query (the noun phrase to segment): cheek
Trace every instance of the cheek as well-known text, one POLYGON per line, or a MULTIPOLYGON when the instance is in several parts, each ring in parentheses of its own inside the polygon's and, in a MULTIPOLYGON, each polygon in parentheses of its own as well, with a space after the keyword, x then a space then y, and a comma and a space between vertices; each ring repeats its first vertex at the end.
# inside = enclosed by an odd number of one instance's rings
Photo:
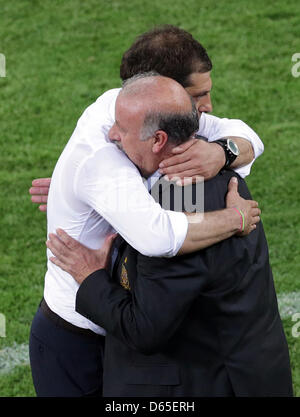
POLYGON ((144 159, 146 158, 147 154, 147 148, 146 150, 142 143, 135 141, 135 142, 131 144, 128 151, 130 155, 130 158, 140 167, 142 167, 144 163, 144 159))
POLYGON ((122 134, 121 136, 120 134, 120 139, 123 147, 126 148, 129 146, 130 142, 130 141, 127 134, 122 134))
POLYGON ((130 137, 125 136, 122 140, 122 145, 123 149, 127 155, 132 161, 136 162, 138 151, 136 144, 134 141, 132 141, 130 137))

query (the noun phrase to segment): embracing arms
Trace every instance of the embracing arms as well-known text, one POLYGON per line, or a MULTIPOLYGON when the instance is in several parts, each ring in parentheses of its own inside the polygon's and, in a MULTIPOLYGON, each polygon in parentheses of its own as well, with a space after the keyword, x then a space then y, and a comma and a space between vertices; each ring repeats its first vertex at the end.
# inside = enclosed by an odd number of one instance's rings
MULTIPOLYGON (((89 172, 89 182, 79 181, 77 189, 77 195, 78 199, 92 208, 107 220, 132 246, 145 255, 152 256, 173 256, 180 250, 180 254, 200 249, 206 246, 226 238, 239 231, 241 222, 239 213, 231 207, 236 207, 245 213, 245 233, 249 233, 259 220, 259 210, 256 202, 251 202, 241 199, 238 194, 236 185, 232 186, 230 192, 232 197, 228 201, 227 208, 219 212, 209 213, 198 216, 192 215, 187 218, 184 214, 165 211, 158 207, 153 200, 151 201, 138 173, 134 174, 129 166, 129 160, 121 162, 132 174, 129 181, 125 181, 121 168, 120 156, 116 157, 113 166, 102 152, 97 153, 100 159, 93 164, 93 170, 88 168, 89 172), (111 205, 105 202, 114 201, 115 189, 122 190, 124 186, 130 198, 135 195, 139 195, 138 203, 142 203, 142 208, 147 208, 145 212, 138 211, 136 206, 129 212, 123 208, 128 204, 128 198, 122 199, 122 206, 113 212, 111 205), (147 246, 144 239, 140 235, 139 231, 144 231, 148 236, 147 246), (136 227, 131 227, 132 222, 136 227), (109 181, 110 187, 106 186, 109 181)), ((108 112, 107 108, 114 109, 113 100, 118 92, 111 91, 104 94, 95 104, 95 112, 90 111, 83 115, 83 121, 77 124, 82 127, 80 137, 86 134, 88 139, 92 135, 97 144, 103 141, 107 143, 105 136, 112 120, 113 115, 103 116, 108 112), (99 113, 105 120, 106 126, 102 133, 98 123, 99 113)), ((196 174, 203 172, 204 178, 209 178, 224 165, 224 151, 219 145, 198 140, 192 140, 183 146, 189 148, 175 156, 181 156, 190 151, 189 157, 193 165, 202 164, 196 174), (213 174, 206 164, 212 167, 211 156, 213 160, 217 159, 219 163, 213 174), (193 159, 193 154, 198 154, 199 158, 193 159), (196 148, 202 152, 196 152, 196 148)), ((233 128, 232 122, 202 114, 199 133, 215 139, 230 131, 237 136, 240 128, 233 128)), ((41 204, 40 209, 46 211, 47 193, 50 182, 49 178, 34 181, 31 190, 32 200, 41 204)), ((251 139, 251 133, 243 142, 251 143, 255 149, 256 138, 251 139)), ((181 167, 180 177, 192 174, 187 169, 181 167)), ((247 136, 247 132, 242 129, 241 133, 247 136)), ((81 179, 82 175, 78 173, 77 178, 81 179)), ((91 166, 89 160, 86 166, 91 166)))
MULTIPOLYGON (((245 200, 239 196, 238 189, 238 183, 234 177, 229 184, 226 202, 226 209, 207 213, 187 214, 188 223, 187 232, 182 244, 179 248, 178 254, 188 253, 202 249, 227 238, 236 233, 245 235, 251 232, 256 226, 260 219, 259 217, 260 213, 257 202, 249 200, 245 200), (243 232, 241 229, 241 217, 236 208, 242 211, 245 216, 245 227, 243 232)), ((150 256, 155 254, 149 253, 150 256)), ((148 246, 147 250, 151 250, 148 246)), ((133 247, 135 245, 131 243, 133 247)), ((160 256, 160 254, 155 255, 160 256)))
MULTIPOLYGON (((165 258, 149 258, 137 253, 137 277, 130 282, 131 290, 126 290, 110 276, 106 269, 109 263, 111 245, 115 235, 109 235, 100 251, 91 251, 70 237, 64 231, 58 231, 58 237, 52 234, 46 246, 59 257, 51 260, 72 275, 80 285, 76 299, 76 311, 104 328, 111 334, 132 348, 145 353, 152 353, 159 350, 163 344, 167 342, 183 321, 190 306, 208 280, 207 265, 192 254, 169 259, 165 258), (94 265, 101 268, 87 276, 94 265)), ((130 247, 128 251, 134 251, 130 247)))

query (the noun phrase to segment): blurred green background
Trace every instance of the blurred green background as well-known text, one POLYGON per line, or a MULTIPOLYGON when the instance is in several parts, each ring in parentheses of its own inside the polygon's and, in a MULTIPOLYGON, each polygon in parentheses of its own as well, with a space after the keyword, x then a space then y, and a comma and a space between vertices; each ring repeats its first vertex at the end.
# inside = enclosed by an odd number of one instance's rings
POLYGON ((35 396, 27 357, 27 345, 31 321, 42 295, 45 266, 46 216, 31 203, 28 191, 33 178, 50 176, 57 160, 84 109, 106 90, 120 86, 119 67, 122 54, 131 44, 136 36, 158 24, 170 23, 190 31, 206 48, 214 64, 212 75, 214 86, 212 93, 215 116, 243 119, 261 136, 265 146, 265 152, 254 165, 251 176, 247 180, 254 198, 259 201, 270 248, 270 254, 278 297, 284 300, 281 309, 292 361, 295 395, 300 396, 300 337, 292 336, 292 313, 300 312, 299 293, 300 240, 299 197, 300 158, 299 135, 300 108, 299 103, 300 79, 292 76, 292 55, 300 50, 300 4, 298 0, 281 1, 237 0, 190 0, 186 3, 178 0, 152 0, 152 2, 103 0, 19 0, 9 1, 0 0, 0 52, 6 56, 6 77, 0 78, 0 120, 1 126, 0 185, 1 189, 0 206, 0 312, 6 317, 6 337, 0 337, 0 396, 35 396), (289 309, 290 299, 295 305, 289 309))

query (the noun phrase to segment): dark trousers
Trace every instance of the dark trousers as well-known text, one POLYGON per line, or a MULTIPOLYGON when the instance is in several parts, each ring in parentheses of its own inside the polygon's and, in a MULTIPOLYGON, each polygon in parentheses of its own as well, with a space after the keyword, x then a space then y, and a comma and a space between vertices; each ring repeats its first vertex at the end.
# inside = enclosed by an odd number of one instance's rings
POLYGON ((105 337, 95 334, 91 335, 79 334, 63 327, 45 315, 40 306, 33 320, 31 328, 29 348, 31 369, 33 381, 37 396, 42 397, 71 397, 94 396, 102 396, 103 361, 105 337))

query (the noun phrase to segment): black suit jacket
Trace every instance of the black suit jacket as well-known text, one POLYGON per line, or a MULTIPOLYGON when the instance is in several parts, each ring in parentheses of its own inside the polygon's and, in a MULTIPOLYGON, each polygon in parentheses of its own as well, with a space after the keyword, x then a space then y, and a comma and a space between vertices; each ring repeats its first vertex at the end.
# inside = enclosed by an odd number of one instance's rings
MULTIPOLYGON (((234 236, 199 252, 171 258, 152 258, 141 255, 127 244, 112 278, 105 270, 96 271, 84 281, 77 293, 76 311, 107 329, 104 370, 104 396, 292 396, 292 386, 288 348, 279 314, 265 235, 261 222, 255 231, 243 238, 234 236)), ((205 183, 205 211, 224 209, 228 182, 234 174, 230 171, 222 171, 217 177, 205 183)), ((244 181, 239 178, 239 193, 246 198, 251 198, 244 181)))

